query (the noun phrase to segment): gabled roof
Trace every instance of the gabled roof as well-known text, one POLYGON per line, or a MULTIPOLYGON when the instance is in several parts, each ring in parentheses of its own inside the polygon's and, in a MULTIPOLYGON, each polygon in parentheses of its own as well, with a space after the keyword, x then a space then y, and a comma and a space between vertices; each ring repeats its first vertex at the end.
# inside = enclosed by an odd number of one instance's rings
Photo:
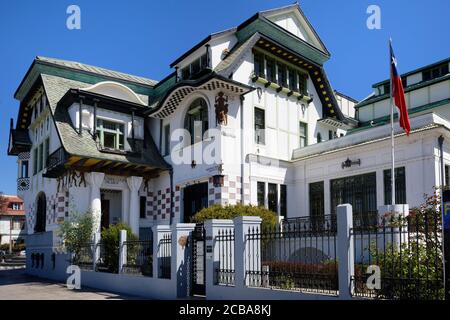
POLYGON ((306 45, 322 53, 325 57, 329 58, 330 54, 326 47, 313 27, 297 3, 294 4, 258 12, 254 15, 236 27, 231 28, 226 30, 208 35, 208 36, 191 48, 169 65, 173 67, 192 53, 201 47, 207 44, 210 40, 227 34, 234 33, 246 28, 254 21, 260 19, 285 33, 306 45), (317 43, 316 45, 312 45, 271 21, 270 18, 274 16, 289 12, 298 14, 299 19, 304 22, 306 29, 311 35, 317 43))
POLYGON ((164 169, 169 168, 169 166, 161 156, 151 138, 146 136, 147 145, 144 146, 143 152, 136 154, 118 154, 101 152, 98 148, 96 142, 93 137, 89 132, 85 132, 81 135, 79 135, 72 122, 67 110, 67 106, 63 106, 60 101, 67 93, 69 90, 77 88, 87 88, 89 84, 59 77, 44 74, 41 75, 44 89, 48 99, 50 109, 54 117, 55 125, 63 147, 66 152, 72 155, 97 159, 115 161, 127 163, 131 162, 133 163, 146 165, 164 169))

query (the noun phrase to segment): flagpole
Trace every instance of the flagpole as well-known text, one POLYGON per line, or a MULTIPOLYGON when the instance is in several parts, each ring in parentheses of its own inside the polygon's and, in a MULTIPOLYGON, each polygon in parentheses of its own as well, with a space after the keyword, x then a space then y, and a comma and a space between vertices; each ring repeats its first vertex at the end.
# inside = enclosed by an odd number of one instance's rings
POLYGON ((392 54, 391 50, 392 44, 392 39, 389 39, 389 48, 390 48, 389 52, 390 78, 390 103, 391 113, 390 117, 391 123, 391 162, 392 160, 391 166, 392 164, 391 171, 391 204, 395 206, 395 156, 394 133, 394 111, 392 95, 393 94, 392 71, 392 54))

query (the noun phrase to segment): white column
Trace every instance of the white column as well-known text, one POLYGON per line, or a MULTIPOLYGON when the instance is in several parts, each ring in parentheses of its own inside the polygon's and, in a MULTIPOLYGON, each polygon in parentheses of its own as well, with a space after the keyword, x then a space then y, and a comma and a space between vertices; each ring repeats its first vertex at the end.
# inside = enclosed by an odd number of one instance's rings
POLYGON ((88 180, 91 187, 90 200, 90 205, 94 221, 94 232, 101 232, 101 199, 100 188, 102 184, 105 174, 97 172, 91 172, 89 175, 88 180))
POLYGON ((139 234, 139 212, 140 214, 139 207, 139 190, 142 183, 143 178, 141 177, 132 176, 127 178, 127 183, 129 187, 130 191, 129 198, 129 223, 133 233, 138 236, 139 234))
POLYGON ((119 273, 123 273, 123 268, 127 263, 127 248, 125 243, 127 240, 127 231, 125 230, 120 230, 119 247, 119 262, 118 271, 119 273))

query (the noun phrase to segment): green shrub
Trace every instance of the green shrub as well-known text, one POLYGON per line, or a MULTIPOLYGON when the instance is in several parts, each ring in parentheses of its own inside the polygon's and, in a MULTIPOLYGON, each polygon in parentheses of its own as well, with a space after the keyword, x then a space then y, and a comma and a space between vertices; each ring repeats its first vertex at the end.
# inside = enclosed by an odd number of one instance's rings
POLYGON ((197 213, 192 217, 192 222, 199 223, 209 219, 232 219, 239 216, 258 216, 262 218, 262 228, 265 229, 274 228, 277 223, 277 217, 275 213, 263 207, 260 207, 249 205, 236 204, 238 205, 225 205, 227 206, 214 205, 203 209, 197 213))
MULTIPOLYGON (((131 227, 124 223, 112 224, 108 228, 104 228, 101 233, 101 237, 104 251, 103 259, 101 267, 105 268, 109 272, 117 273, 118 271, 119 254, 120 230, 126 230, 127 234, 127 241, 138 240, 138 237, 132 233, 131 227)), ((138 248, 135 246, 130 247, 130 251, 127 255, 130 260, 134 260, 138 253, 134 253, 132 248, 138 248)), ((129 261, 128 263, 133 263, 133 261, 129 261)))

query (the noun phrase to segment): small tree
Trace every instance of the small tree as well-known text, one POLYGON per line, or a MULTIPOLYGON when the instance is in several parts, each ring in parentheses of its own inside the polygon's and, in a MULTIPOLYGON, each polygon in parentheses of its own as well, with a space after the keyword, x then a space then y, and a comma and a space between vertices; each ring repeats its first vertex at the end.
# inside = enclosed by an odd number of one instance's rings
POLYGON ((82 253, 83 247, 88 243, 92 242, 92 238, 94 221, 92 213, 89 211, 83 214, 74 211, 70 213, 68 218, 63 221, 60 225, 59 235, 61 238, 61 246, 64 251, 69 252, 73 254, 73 262, 76 263, 80 260, 82 253))

